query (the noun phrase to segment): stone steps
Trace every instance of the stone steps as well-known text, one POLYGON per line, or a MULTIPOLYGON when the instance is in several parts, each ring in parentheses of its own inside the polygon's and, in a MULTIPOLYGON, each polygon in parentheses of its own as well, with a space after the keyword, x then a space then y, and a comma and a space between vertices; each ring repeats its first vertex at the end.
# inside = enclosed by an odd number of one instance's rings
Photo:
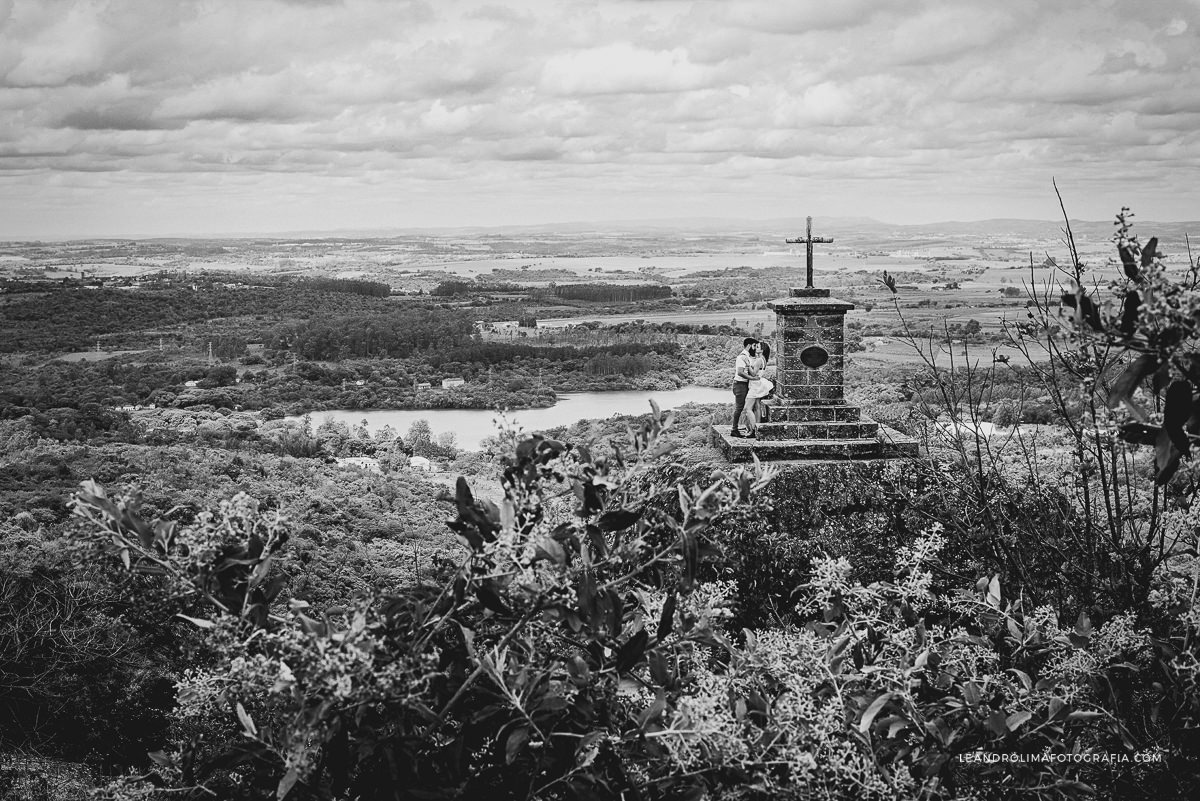
POLYGON ((841 403, 817 404, 810 403, 796 404, 776 399, 765 402, 771 423, 782 422, 802 423, 813 422, 856 422, 862 419, 860 407, 841 403))
POLYGON ((866 439, 848 438, 763 440, 734 438, 730 436, 730 426, 714 425, 711 430, 713 443, 730 462, 749 462, 756 456, 763 461, 871 459, 916 457, 920 452, 917 441, 885 426, 880 426, 877 435, 866 439))
POLYGON ((873 439, 879 430, 879 424, 867 418, 853 422, 777 422, 761 423, 757 429, 758 438, 765 441, 823 439, 873 439))

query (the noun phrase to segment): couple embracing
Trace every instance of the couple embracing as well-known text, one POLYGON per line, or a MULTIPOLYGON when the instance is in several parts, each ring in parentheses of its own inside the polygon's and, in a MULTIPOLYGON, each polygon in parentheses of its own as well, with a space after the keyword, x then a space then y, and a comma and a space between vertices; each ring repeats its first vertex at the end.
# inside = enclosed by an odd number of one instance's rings
POLYGON ((757 339, 748 337, 744 341, 744 349, 738 354, 735 364, 735 376, 733 386, 734 400, 734 412, 731 436, 737 438, 754 438, 762 415, 762 407, 760 401, 773 391, 775 385, 769 380, 761 375, 770 357, 770 348, 768 344, 757 339), (744 415, 747 432, 742 434, 741 425, 744 415))

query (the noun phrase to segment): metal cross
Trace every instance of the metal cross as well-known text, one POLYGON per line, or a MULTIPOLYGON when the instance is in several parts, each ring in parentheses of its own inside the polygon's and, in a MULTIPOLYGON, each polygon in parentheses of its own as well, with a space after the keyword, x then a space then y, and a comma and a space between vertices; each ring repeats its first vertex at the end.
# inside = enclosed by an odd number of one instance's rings
POLYGON ((821 237, 815 238, 812 235, 812 218, 810 215, 807 219, 806 234, 805 238, 784 239, 787 244, 798 244, 802 243, 806 244, 807 288, 813 288, 813 243, 832 243, 834 239, 821 237))

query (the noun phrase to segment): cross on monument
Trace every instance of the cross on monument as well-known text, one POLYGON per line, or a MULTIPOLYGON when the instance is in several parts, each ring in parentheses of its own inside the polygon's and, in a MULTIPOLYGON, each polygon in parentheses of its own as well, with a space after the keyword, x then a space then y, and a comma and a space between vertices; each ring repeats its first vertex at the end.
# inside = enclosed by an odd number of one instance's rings
POLYGON ((834 239, 822 237, 814 238, 812 234, 812 216, 807 217, 806 234, 804 238, 784 239, 787 244, 797 244, 802 243, 806 244, 806 273, 807 281, 806 288, 810 289, 814 287, 813 280, 813 243, 832 243, 834 239))

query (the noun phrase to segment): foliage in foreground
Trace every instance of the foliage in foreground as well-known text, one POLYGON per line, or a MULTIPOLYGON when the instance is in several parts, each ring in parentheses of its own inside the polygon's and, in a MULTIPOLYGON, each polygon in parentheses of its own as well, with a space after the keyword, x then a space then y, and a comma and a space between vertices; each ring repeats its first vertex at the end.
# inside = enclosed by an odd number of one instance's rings
POLYGON ((670 420, 656 415, 635 436, 629 456, 593 457, 589 450, 535 437, 520 443, 504 474, 505 499, 498 505, 476 499, 460 479, 455 530, 472 549, 464 563, 448 567, 447 581, 318 613, 300 600, 284 603, 272 566, 286 544, 286 525, 244 496, 188 526, 141 520, 132 499, 110 498, 93 484, 78 496, 77 511, 111 550, 113 565, 153 576, 196 611, 187 617, 207 637, 211 659, 180 675, 171 746, 153 755, 158 771, 112 784, 106 797, 341 798, 493 797, 498 798, 948 798, 999 797, 1021 789, 1065 797, 1169 777, 1184 744, 1145 733, 1195 727, 1195 710, 1163 710, 1176 718, 1132 734, 1126 723, 1164 697, 1149 681, 1157 668, 1179 683, 1195 682, 1196 620, 1181 616, 1176 662, 1155 662, 1150 638, 1128 615, 1095 627, 1085 616, 1064 630, 1051 608, 1026 609, 991 578, 955 594, 933 592, 930 570, 945 542, 940 530, 930 530, 898 554, 894 580, 862 586, 844 559, 822 559, 797 595, 797 625, 739 633, 724 630, 734 586, 726 581, 701 582, 701 564, 721 554, 713 525, 771 478, 770 470, 714 474, 708 487, 660 486, 644 480, 670 420), (1070 754, 1114 752, 1129 762, 1080 764, 1070 754), (988 755, 1033 754, 1029 762, 989 761, 988 755), (1132 764, 1135 753, 1160 761, 1132 764), (679 504, 653 503, 667 493, 679 504))

